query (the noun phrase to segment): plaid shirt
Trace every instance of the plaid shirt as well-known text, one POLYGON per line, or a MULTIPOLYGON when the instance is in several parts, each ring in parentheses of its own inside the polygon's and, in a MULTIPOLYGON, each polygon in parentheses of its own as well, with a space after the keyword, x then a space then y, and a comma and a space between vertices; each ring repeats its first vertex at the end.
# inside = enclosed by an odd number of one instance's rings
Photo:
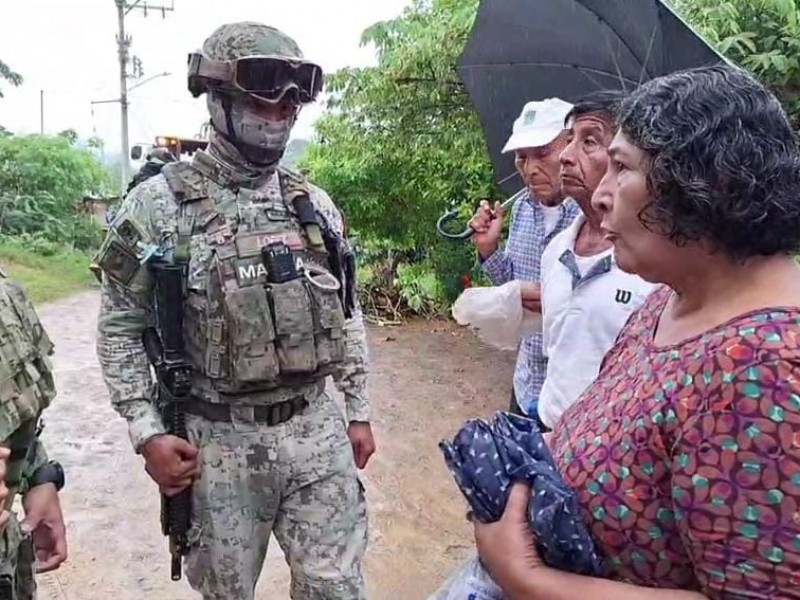
MULTIPOLYGON (((548 242, 571 223, 580 212, 578 205, 570 198, 559 206, 560 215, 554 230, 545 235, 544 217, 540 204, 526 195, 515 203, 512 210, 508 239, 505 248, 497 251, 481 263, 482 268, 494 285, 501 285, 515 279, 525 281, 541 281, 541 256, 548 242)), ((541 388, 545 379, 547 359, 544 355, 541 332, 521 339, 513 382, 517 402, 522 410, 529 414, 536 414, 536 406, 541 388)))

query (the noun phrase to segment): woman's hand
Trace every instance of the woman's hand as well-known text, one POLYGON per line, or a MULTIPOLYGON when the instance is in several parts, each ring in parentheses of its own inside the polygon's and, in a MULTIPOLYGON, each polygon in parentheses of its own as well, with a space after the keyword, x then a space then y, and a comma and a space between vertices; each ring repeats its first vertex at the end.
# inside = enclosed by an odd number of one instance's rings
POLYGON ((588 598, 592 600, 705 600, 705 596, 697 592, 671 589, 655 589, 648 587, 641 587, 600 578, 588 577, 560 571, 546 566, 536 550, 528 519, 527 509, 530 498, 530 487, 519 483, 512 487, 504 514, 498 522, 490 524, 474 522, 476 543, 480 560, 494 581, 510 600, 527 600, 543 598, 550 600, 573 600, 577 598, 588 598))
POLYGON ((523 589, 533 570, 544 565, 536 549, 528 518, 528 507, 531 491, 528 485, 516 482, 512 487, 504 513, 501 519, 495 523, 485 524, 473 520, 477 550, 482 563, 497 584, 509 595, 514 590, 523 589))

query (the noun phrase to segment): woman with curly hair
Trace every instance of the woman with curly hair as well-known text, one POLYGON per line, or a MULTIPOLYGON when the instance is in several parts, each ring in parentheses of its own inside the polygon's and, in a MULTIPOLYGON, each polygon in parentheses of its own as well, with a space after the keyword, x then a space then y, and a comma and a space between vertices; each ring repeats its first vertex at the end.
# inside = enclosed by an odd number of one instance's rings
POLYGON ((556 425, 551 442, 555 459, 566 482, 578 492, 583 514, 606 561, 607 579, 588 578, 552 570, 540 563, 526 519, 527 488, 514 486, 501 522, 475 525, 480 558, 510 599, 580 599, 800 598, 800 270, 793 256, 800 247, 800 154, 793 131, 776 98, 744 71, 730 66, 716 66, 672 74, 646 83, 624 100, 618 117, 620 129, 610 148, 610 166, 593 199, 620 267, 661 285, 634 314, 607 355, 597 379, 556 425))

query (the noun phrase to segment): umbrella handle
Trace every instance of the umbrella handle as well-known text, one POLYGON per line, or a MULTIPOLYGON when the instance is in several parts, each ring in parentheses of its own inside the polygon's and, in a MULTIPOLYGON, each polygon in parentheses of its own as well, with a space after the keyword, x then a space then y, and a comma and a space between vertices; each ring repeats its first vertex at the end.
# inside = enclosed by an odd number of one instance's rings
POLYGON ((444 227, 457 216, 459 211, 456 209, 452 209, 445 212, 438 220, 436 225, 437 231, 439 234, 446 238, 454 240, 464 240, 468 239, 473 235, 475 231, 472 227, 468 227, 461 232, 457 233, 448 232, 444 227))
MULTIPOLYGON (((458 214, 458 210, 454 208, 447 211, 440 217, 436 224, 437 232, 445 238, 456 240, 465 240, 470 238, 476 232, 473 228, 468 226, 466 229, 458 233, 454 233, 446 231, 444 226, 455 218, 458 214)), ((509 209, 516 201, 527 193, 527 189, 522 189, 502 203, 503 210, 509 209)))

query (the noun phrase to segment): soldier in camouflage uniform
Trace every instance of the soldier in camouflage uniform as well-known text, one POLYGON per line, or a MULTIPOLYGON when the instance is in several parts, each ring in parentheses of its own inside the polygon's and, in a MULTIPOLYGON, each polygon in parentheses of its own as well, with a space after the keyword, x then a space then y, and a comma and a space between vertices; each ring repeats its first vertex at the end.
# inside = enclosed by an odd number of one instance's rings
POLYGON ((177 157, 167 148, 156 148, 146 155, 146 162, 132 178, 126 190, 126 195, 139 184, 149 178, 159 173, 164 165, 176 161, 177 157))
POLYGON ((33 307, 22 290, 0 273, 0 412, 0 600, 32 600, 36 594, 34 571, 45 572, 58 568, 67 556, 66 535, 58 494, 64 483, 63 471, 58 463, 49 460, 39 437, 41 413, 56 396, 49 358, 53 350, 53 345, 43 328, 33 307), (25 518, 20 522, 12 509, 16 497, 21 497, 25 518))
POLYGON ((168 496, 192 485, 192 521, 186 566, 188 582, 207 599, 251 600, 265 557, 270 533, 274 534, 292 570, 292 599, 363 599, 362 559, 367 543, 367 516, 363 489, 357 475, 374 451, 366 389, 366 342, 362 318, 354 299, 354 270, 340 213, 324 191, 278 165, 301 106, 314 100, 322 88, 321 68, 303 60, 296 42, 276 29, 250 22, 220 26, 189 59, 189 88, 195 96, 206 93, 213 130, 207 150, 197 152, 191 161, 172 163, 133 190, 123 204, 96 259, 104 273, 97 353, 114 408, 128 421, 132 444, 145 459, 146 470, 168 496), (186 265, 183 331, 187 357, 192 366, 192 400, 188 404, 187 426, 191 443, 166 433, 153 402, 153 386, 141 336, 153 322, 153 278, 145 266, 150 256, 186 265), (325 377, 332 375, 345 400, 348 424, 325 388, 325 377))

